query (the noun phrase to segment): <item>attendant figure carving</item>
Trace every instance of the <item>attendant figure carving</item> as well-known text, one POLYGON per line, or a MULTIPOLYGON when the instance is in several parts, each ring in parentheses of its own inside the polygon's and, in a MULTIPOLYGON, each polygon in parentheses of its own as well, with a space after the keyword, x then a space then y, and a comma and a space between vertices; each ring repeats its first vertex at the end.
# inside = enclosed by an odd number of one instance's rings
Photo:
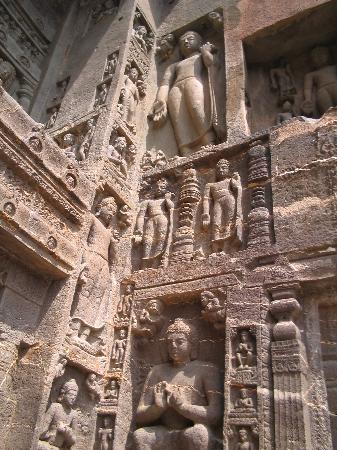
POLYGON ((208 291, 204 291, 201 295, 201 302, 203 309, 201 313, 203 318, 207 321, 214 324, 216 329, 222 329, 225 327, 226 315, 226 310, 224 306, 220 304, 219 298, 212 293, 213 292, 208 291))
POLYGON ((170 192, 166 193, 167 187, 167 181, 164 179, 159 179, 156 183, 154 195, 155 199, 146 199, 141 203, 139 212, 137 218, 134 236, 134 240, 135 244, 142 244, 143 251, 142 260, 142 267, 158 267, 167 249, 167 245, 169 242, 169 235, 172 231, 172 222, 174 205, 171 199, 172 194, 170 192))
POLYGON ((111 403, 115 405, 117 402, 119 394, 119 389, 117 381, 113 379, 111 379, 109 384, 104 394, 104 399, 111 403))
POLYGON ((285 121, 290 119, 294 117, 293 108, 293 107, 292 103, 288 100, 287 100, 283 102, 282 107, 282 112, 278 113, 277 116, 277 123, 278 125, 284 122, 285 121))
POLYGON ((126 330, 122 329, 121 329, 119 333, 119 339, 115 339, 112 349, 112 354, 111 359, 116 363, 114 364, 119 366, 123 364, 123 363, 125 352, 127 339, 127 335, 126 330))
POLYGON ((78 394, 78 387, 77 383, 73 378, 63 384, 60 390, 60 394, 57 402, 52 403, 47 410, 44 422, 45 431, 41 435, 38 446, 38 450, 57 449, 70 449, 76 442, 75 432, 76 426, 76 411, 72 409, 78 394))
POLYGON ((124 136, 117 136, 111 145, 109 143, 107 154, 109 159, 116 167, 124 178, 128 177, 127 176, 127 171, 128 167, 125 158, 125 154, 127 147, 127 142, 124 136))
POLYGON ((219 371, 213 364, 195 359, 197 336, 192 326, 182 319, 176 319, 173 324, 169 326, 166 332, 166 342, 170 362, 154 366, 151 370, 145 382, 143 392, 137 410, 136 421, 141 427, 133 433, 135 450, 165 450, 169 449, 186 450, 209 450, 214 448, 215 440, 211 427, 220 424, 222 413, 221 381, 219 371))
POLYGON ((109 450, 110 444, 112 442, 113 430, 110 424, 109 417, 105 416, 103 419, 103 427, 99 427, 98 433, 99 445, 98 450, 109 450))
POLYGON ((96 99, 95 100, 94 104, 94 108, 96 108, 102 105, 106 102, 106 100, 108 93, 109 87, 107 83, 102 83, 101 85, 97 87, 96 99))
POLYGON ((90 373, 87 377, 85 383, 86 386, 89 393, 90 398, 94 401, 96 400, 100 400, 102 393, 102 388, 101 384, 97 379, 97 375, 94 373, 90 373))
POLYGON ((146 305, 133 327, 133 332, 137 335, 149 339, 153 339, 158 333, 162 327, 165 319, 163 314, 164 310, 164 304, 161 300, 157 299, 151 299, 146 305))
POLYGON ((238 173, 230 174, 229 163, 226 159, 222 159, 217 163, 216 170, 216 181, 212 183, 208 183, 205 188, 203 202, 203 214, 202 219, 204 228, 211 226, 211 235, 213 252, 224 252, 228 253, 233 247, 238 246, 242 243, 242 189, 240 177, 238 173), (210 208, 212 202, 213 208, 212 219, 210 213, 210 208))
POLYGON ((55 371, 54 380, 63 376, 65 372, 65 368, 67 364, 67 360, 65 357, 61 357, 56 367, 55 371))
POLYGON ((138 69, 135 67, 129 67, 128 72, 124 77, 124 85, 121 90, 120 101, 122 118, 130 129, 134 132, 136 131, 136 115, 137 107, 139 103, 140 99, 140 94, 138 86, 138 81, 141 85, 142 81, 139 77, 140 75, 138 69))
POLYGON ((278 66, 270 70, 270 75, 271 87, 274 91, 278 91, 279 103, 281 104, 288 100, 292 101, 296 93, 296 89, 293 74, 290 66, 288 62, 284 57, 279 60, 278 66))
POLYGON ((57 107, 53 107, 50 112, 50 116, 45 125, 45 129, 48 129, 53 127, 56 121, 58 113, 58 109, 57 107))
POLYGON ((104 323, 106 316, 106 310, 108 306, 111 278, 110 271, 116 256, 116 246, 118 239, 117 233, 113 228, 113 221, 117 210, 117 206, 113 197, 107 197, 102 200, 95 215, 93 217, 87 241, 87 248, 85 252, 79 279, 79 283, 78 300, 74 314, 89 324, 94 320, 94 325, 104 323))
POLYGON ((78 150, 78 155, 77 159, 80 161, 84 161, 88 156, 90 147, 95 133, 96 127, 95 119, 94 118, 90 118, 87 122, 86 126, 87 130, 85 134, 81 137, 81 143, 78 150))
POLYGON ((337 66, 330 61, 331 57, 328 47, 320 46, 322 47, 315 47, 310 54, 312 64, 315 70, 306 74, 304 80, 304 101, 302 105, 302 109, 307 116, 314 111, 314 90, 316 95, 316 106, 319 114, 321 115, 331 107, 337 106, 337 66))
POLYGON ((170 65, 167 69, 160 85, 150 118, 153 120, 155 126, 159 127, 163 125, 169 113, 180 155, 186 156, 200 149, 201 145, 207 145, 215 142, 215 135, 214 128, 217 124, 215 96, 214 95, 213 68, 215 64, 215 47, 208 42, 203 45, 201 36, 193 31, 188 31, 179 38, 179 47, 183 60, 170 65))
POLYGON ((254 409, 254 404, 252 398, 250 397, 249 396, 248 390, 244 388, 241 388, 240 391, 240 396, 235 402, 235 408, 238 409, 254 409))
POLYGON ((236 356, 238 364, 238 369, 243 369, 248 368, 253 366, 253 355, 254 347, 251 341, 250 335, 248 330, 242 330, 239 334, 240 341, 237 347, 236 352, 236 356))
POLYGON ((245 429, 240 429, 238 433, 239 437, 239 441, 236 445, 235 450, 255 450, 255 446, 253 444, 249 439, 247 430, 245 429))

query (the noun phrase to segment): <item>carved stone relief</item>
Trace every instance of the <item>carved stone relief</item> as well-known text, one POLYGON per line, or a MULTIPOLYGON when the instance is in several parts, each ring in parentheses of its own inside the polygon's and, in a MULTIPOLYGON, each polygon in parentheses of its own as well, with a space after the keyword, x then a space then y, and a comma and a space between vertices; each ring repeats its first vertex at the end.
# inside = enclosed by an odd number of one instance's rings
POLYGON ((63 384, 60 390, 58 401, 51 404, 46 413, 44 421, 44 427, 45 431, 41 434, 38 446, 38 450, 44 450, 52 448, 70 448, 74 445, 76 441, 74 429, 76 418, 76 412, 73 407, 77 397, 79 389, 77 383, 73 378, 63 384))
POLYGON ((238 173, 230 174, 229 163, 226 159, 222 159, 217 163, 216 172, 216 181, 206 185, 203 198, 203 226, 206 228, 211 227, 211 236, 213 252, 223 252, 228 253, 232 249, 240 245, 242 241, 242 189, 240 177, 238 173), (210 209, 211 203, 213 207, 212 217, 211 218, 210 209))
POLYGON ((155 168, 161 168, 165 167, 167 163, 167 159, 163 151, 161 150, 157 150, 154 148, 151 149, 146 151, 143 157, 141 167, 143 171, 146 171, 155 168))
POLYGON ((107 150, 107 156, 109 161, 111 161, 120 176, 125 179, 128 177, 128 172, 129 168, 134 162, 135 157, 137 152, 135 145, 129 142, 127 138, 116 129, 112 133, 110 139, 110 143, 107 150))
POLYGON ((167 68, 160 84, 150 117, 156 127, 161 127, 167 119, 169 114, 180 155, 187 156, 196 151, 202 146, 214 143, 216 138, 214 126, 217 127, 217 115, 215 106, 213 72, 215 68, 215 47, 208 42, 203 44, 201 36, 197 32, 188 31, 179 38, 179 48, 184 60, 177 63, 172 64, 167 68), (196 80, 203 79, 202 73, 205 69, 208 73, 208 84, 203 84, 196 80))
POLYGON ((168 183, 166 179, 162 178, 156 181, 155 188, 153 195, 154 199, 146 199, 141 202, 139 211, 137 217, 134 233, 134 242, 136 246, 141 244, 142 250, 142 268, 155 267, 166 262, 169 254, 170 244, 172 238, 173 220, 173 213, 174 205, 171 199, 173 195, 167 191, 168 187, 168 183))
POLYGON ((146 54, 150 52, 154 46, 155 40, 154 34, 151 30, 149 26, 146 22, 142 14, 139 10, 136 10, 135 15, 133 28, 132 35, 134 39, 143 51, 146 54))
POLYGON ((185 445, 190 448, 203 450, 212 448, 216 441, 212 428, 218 424, 221 419, 221 386, 220 375, 217 367, 196 359, 195 350, 197 335, 192 325, 182 319, 176 319, 166 330, 166 343, 170 361, 152 368, 146 380, 136 414, 136 420, 139 427, 133 434, 133 438, 135 449, 142 449, 146 447, 150 449, 163 449, 178 447, 185 445))

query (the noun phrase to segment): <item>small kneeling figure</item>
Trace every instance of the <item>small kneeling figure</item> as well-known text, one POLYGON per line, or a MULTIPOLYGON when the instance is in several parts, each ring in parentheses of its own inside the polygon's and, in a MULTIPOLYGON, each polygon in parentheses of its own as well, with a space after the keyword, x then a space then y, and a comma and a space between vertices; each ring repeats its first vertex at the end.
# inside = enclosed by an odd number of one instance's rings
POLYGON ((196 334, 192 326, 182 319, 176 319, 173 324, 168 327, 166 334, 166 341, 170 362, 154 366, 147 377, 137 411, 136 421, 142 427, 134 432, 134 448, 138 450, 166 450, 171 449, 180 450, 211 450, 214 446, 215 440, 210 427, 218 424, 222 416, 222 405, 221 382, 219 371, 212 363, 192 359, 195 352, 196 334))

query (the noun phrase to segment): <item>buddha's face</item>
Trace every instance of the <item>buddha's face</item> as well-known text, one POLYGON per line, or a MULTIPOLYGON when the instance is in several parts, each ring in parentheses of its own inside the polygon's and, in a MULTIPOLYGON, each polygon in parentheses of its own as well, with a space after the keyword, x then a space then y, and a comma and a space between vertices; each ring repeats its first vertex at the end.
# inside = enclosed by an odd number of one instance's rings
POLYGON ((67 405, 71 407, 75 402, 77 397, 77 390, 72 389, 70 390, 69 390, 64 393, 63 400, 67 405))
POLYGON ((247 431, 245 430, 239 430, 239 438, 241 442, 245 442, 247 439, 247 431))
POLYGON ((195 33, 190 32, 186 32, 180 39, 179 42, 180 50, 183 56, 187 56, 199 50, 199 49, 201 45, 201 37, 195 33))
POLYGON ((220 161, 217 166, 217 176, 219 179, 223 179, 229 176, 229 165, 227 161, 223 160, 224 161, 220 161))
POLYGON ((247 398, 247 391, 244 389, 242 389, 241 392, 241 396, 243 399, 247 398))
POLYGON ((179 332, 175 332, 168 334, 166 339, 169 356, 171 360, 175 363, 182 363, 186 362, 190 360, 191 350, 191 343, 187 336, 183 333, 179 332))
POLYGON ((319 47, 314 49, 311 53, 311 57, 312 63, 315 68, 320 68, 325 66, 328 65, 330 56, 328 48, 324 47, 319 47))

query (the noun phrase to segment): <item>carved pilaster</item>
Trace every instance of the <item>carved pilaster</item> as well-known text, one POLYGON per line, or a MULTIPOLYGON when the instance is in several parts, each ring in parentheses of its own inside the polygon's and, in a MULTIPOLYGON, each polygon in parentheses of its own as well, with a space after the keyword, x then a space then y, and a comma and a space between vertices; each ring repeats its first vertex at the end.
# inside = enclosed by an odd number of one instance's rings
POLYGON ((275 441, 277 450, 298 450, 311 449, 310 422, 306 398, 308 388, 306 376, 307 372, 307 365, 304 347, 300 337, 300 333, 294 319, 301 309, 296 297, 297 284, 290 285, 276 286, 270 289, 273 300, 270 306, 270 311, 277 321, 273 329, 273 340, 271 348, 272 354, 272 366, 274 382, 275 428, 275 441))
POLYGON ((252 197, 251 204, 252 208, 248 216, 249 231, 248 242, 248 248, 263 245, 269 245, 271 242, 271 236, 270 229, 271 217, 268 209, 265 202, 265 194, 264 187, 258 187, 253 189, 252 193, 252 197))
POLYGON ((189 168, 182 173, 182 182, 179 195, 178 206, 179 210, 178 225, 177 229, 174 235, 172 250, 170 261, 174 263, 182 261, 188 261, 192 259, 194 252, 194 229, 197 207, 201 197, 200 188, 195 169, 189 168))

